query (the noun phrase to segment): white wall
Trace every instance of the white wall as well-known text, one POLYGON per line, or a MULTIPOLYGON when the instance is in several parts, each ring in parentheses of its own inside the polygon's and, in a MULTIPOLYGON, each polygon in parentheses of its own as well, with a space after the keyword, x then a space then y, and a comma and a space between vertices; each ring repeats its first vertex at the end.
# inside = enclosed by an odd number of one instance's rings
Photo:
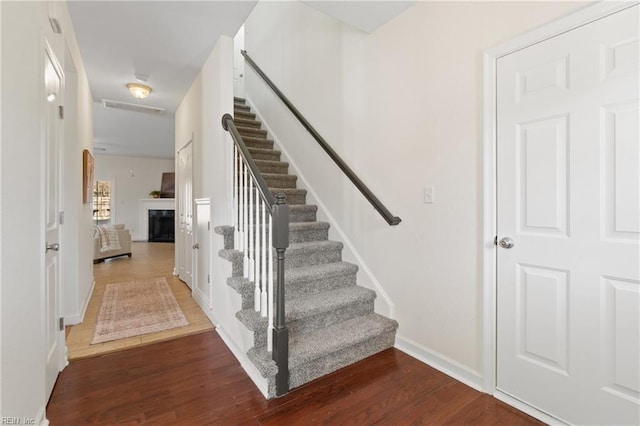
POLYGON ((245 24, 245 49, 361 178, 402 223, 396 227, 389 227, 263 84, 247 66, 246 88, 249 99, 254 103, 317 194, 340 225, 395 304, 396 317, 399 323, 398 345, 453 368, 472 382, 480 383, 482 364, 481 184, 482 52, 491 46, 565 14, 583 4, 559 2, 420 2, 371 34, 365 34, 298 2, 259 2, 245 24), (435 204, 423 204, 423 188, 435 186, 435 204))
MULTIPOLYGON (((231 172, 230 167, 231 140, 221 126, 221 118, 223 113, 233 113, 233 39, 226 37, 221 37, 216 44, 207 61, 186 95, 176 113, 176 149, 182 146, 193 137, 194 199, 211 197, 211 221, 212 227, 231 224, 230 201, 231 172)), ((211 266, 212 310, 207 313, 216 321, 219 331, 224 332, 232 338, 235 345, 242 345, 238 337, 242 333, 234 313, 240 309, 238 294, 226 285, 226 281, 230 274, 230 263, 220 258, 217 253, 221 246, 222 237, 214 234, 214 247, 211 266)))
POLYGON ((148 230, 139 230, 139 199, 150 198, 149 191, 161 189, 162 173, 175 171, 175 161, 171 159, 144 158, 101 155, 95 155, 95 179, 100 180, 108 180, 114 182, 112 205, 112 224, 123 223, 130 230, 133 239, 146 240, 148 230))
MULTIPOLYGON (((0 373, 1 375, 3 362, 2 353, 3 342, 2 338, 3 332, 2 309, 2 305, 1 301, 3 300, 2 289, 3 265, 2 248, 2 244, 0 244, 0 373)), ((0 177, 3 170, 2 166, 3 162, 2 159, 2 116, 2 103, 0 100, 0 177)), ((2 201, 3 187, 0 183, 0 240, 2 236, 2 225, 3 221, 2 214, 2 201)), ((2 54, 1 56, 2 48, 2 31, 0 31, 0 91, 1 93, 2 81, 2 54)), ((2 386, 0 384, 0 417, 4 411, 2 409, 3 403, 2 393, 3 394, 2 386)), ((2 8, 0 5, 0 28, 1 30, 2 16, 2 8)))
POLYGON ((91 114, 93 104, 89 85, 70 21, 64 3, 51 3, 61 25, 63 34, 68 34, 64 60, 65 74, 65 104, 63 169, 63 209, 65 216, 65 223, 62 228, 61 246, 63 247, 63 263, 62 267, 63 285, 63 315, 67 325, 81 322, 93 288, 92 254, 93 250, 92 233, 92 205, 82 203, 82 151, 86 149, 93 150, 93 132, 92 119, 87 120, 87 114, 91 114))
MULTIPOLYGON (((44 295, 42 266, 44 261, 43 178, 42 161, 44 154, 42 140, 42 95, 44 91, 43 64, 43 36, 54 37, 48 20, 49 12, 60 22, 65 40, 77 70, 77 146, 91 147, 91 97, 65 3, 31 2, 1 2, 2 60, 1 157, 0 203, 3 207, 0 225, 2 236, 0 243, 1 330, 0 357, 0 417, 12 416, 25 417, 39 421, 43 419, 46 402, 44 391, 44 368, 45 358, 43 312, 44 295)), ((79 252, 89 253, 90 237, 86 223, 80 219, 75 223, 66 223, 79 235, 86 231, 87 238, 79 237, 77 243, 79 252)), ((78 278, 90 282, 90 267, 79 266, 78 278)), ((86 255, 78 256, 78 264, 84 264, 86 255)), ((57 52, 62 61, 66 52, 57 52)), ((76 160, 81 162, 81 150, 76 160)), ((80 192, 81 183, 76 186, 80 192)), ((79 211, 83 208, 76 204, 79 211)))

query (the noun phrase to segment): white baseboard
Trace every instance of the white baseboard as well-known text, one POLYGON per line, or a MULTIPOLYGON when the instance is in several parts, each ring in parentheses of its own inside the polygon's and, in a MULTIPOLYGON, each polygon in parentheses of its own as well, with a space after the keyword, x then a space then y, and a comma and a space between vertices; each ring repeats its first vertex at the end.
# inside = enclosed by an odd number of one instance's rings
POLYGON ((566 425, 568 424, 537 409, 527 404, 500 391, 495 390, 493 396, 497 399, 529 415, 549 425, 555 426, 566 425))
POLYGON ((268 398, 268 384, 267 379, 263 377, 252 362, 248 358, 235 344, 224 330, 222 327, 217 327, 216 331, 239 362, 240 362, 241 366, 254 383, 258 389, 267 400, 268 398))
POLYGON ((65 316, 64 319, 65 326, 79 324, 83 322, 85 317, 88 306, 95 287, 95 280, 92 280, 92 283, 84 301, 83 308, 82 306, 81 312, 74 315, 65 316))
POLYGON ((459 363, 435 351, 433 351, 417 343, 397 335, 396 340, 395 347, 403 352, 457 380, 478 391, 484 392, 482 376, 478 373, 459 363))
POLYGON ((67 326, 79 324, 82 322, 82 315, 80 314, 76 314, 72 315, 66 316, 64 318, 64 322, 65 326, 67 326))
POLYGON ((40 426, 47 426, 50 424, 47 418, 46 417, 46 407, 42 407, 38 412, 33 424, 36 424, 40 426))
POLYGON ((209 302, 199 290, 199 289, 195 288, 192 292, 192 297, 196 302, 201 309, 209 319, 216 328, 218 327, 219 323, 212 310, 209 306, 209 302))
POLYGON ((80 321, 83 322, 89 303, 95 288, 95 283, 96 285, 95 279, 92 279, 92 282, 89 290, 87 293, 81 315, 80 321))

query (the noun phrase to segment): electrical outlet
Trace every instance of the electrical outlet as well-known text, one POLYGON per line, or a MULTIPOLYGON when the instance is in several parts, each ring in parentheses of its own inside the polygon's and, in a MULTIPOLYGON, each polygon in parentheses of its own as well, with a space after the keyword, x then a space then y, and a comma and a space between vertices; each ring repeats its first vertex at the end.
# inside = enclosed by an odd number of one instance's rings
POLYGON ((424 203, 427 204, 433 204, 435 201, 435 194, 434 187, 428 187, 424 188, 424 203))

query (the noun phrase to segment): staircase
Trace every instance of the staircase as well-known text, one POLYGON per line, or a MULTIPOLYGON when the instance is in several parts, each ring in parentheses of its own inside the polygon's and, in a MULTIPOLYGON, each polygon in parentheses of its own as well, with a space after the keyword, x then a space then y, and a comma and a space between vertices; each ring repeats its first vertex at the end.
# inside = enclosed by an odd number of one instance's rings
MULTIPOLYGON (((289 329, 289 350, 290 388, 292 389, 370 356, 394 345, 397 322, 374 313, 375 291, 356 285, 357 266, 342 261, 342 243, 328 240, 329 223, 316 221, 317 206, 306 204, 306 190, 296 188, 297 177, 288 173, 288 163, 280 161, 280 152, 273 149, 273 141, 267 138, 267 133, 242 99, 235 98, 234 121, 252 157, 273 194, 284 193, 290 210, 290 246, 286 251, 285 272, 286 322, 289 329)), ((233 249, 233 227, 224 226, 216 228, 216 232, 224 236, 224 249, 218 254, 232 263, 232 276, 226 282, 242 296, 242 308, 235 316, 254 334, 254 346, 246 353, 268 383, 268 398, 275 397, 275 376, 278 369, 266 348, 267 336, 267 320, 254 310, 254 284, 242 276, 243 268, 243 253, 233 249)))

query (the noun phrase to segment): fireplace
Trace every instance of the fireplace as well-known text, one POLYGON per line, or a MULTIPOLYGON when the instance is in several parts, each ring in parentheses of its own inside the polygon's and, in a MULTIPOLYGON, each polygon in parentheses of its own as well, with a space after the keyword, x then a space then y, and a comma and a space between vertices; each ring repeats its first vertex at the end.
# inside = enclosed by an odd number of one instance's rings
POLYGON ((175 226, 174 218, 175 210, 156 210, 148 209, 148 242, 175 242, 175 234, 174 230, 175 226))

